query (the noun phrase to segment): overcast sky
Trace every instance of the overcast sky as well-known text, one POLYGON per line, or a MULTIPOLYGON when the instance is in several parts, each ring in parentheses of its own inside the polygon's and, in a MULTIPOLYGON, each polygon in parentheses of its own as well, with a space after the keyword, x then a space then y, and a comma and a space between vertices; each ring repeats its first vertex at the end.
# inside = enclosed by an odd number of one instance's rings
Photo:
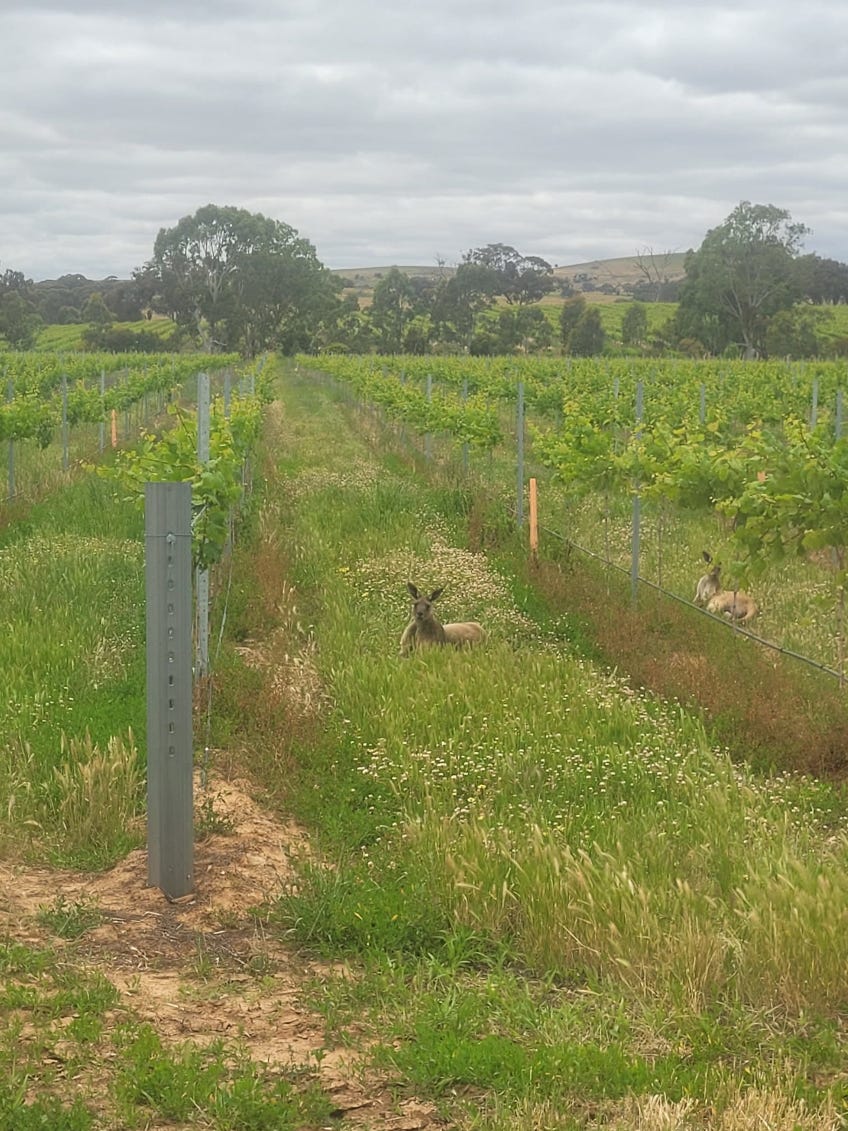
POLYGON ((742 200, 779 205, 812 229, 805 249, 848 262, 848 4, 843 0, 701 2, 692 0, 136 0, 0 0, 0 271, 12 267, 37 280, 71 272, 126 277, 151 256, 156 234, 205 204, 234 205, 284 221, 312 242, 328 267, 454 263, 470 248, 500 241, 557 264, 694 247, 742 200))

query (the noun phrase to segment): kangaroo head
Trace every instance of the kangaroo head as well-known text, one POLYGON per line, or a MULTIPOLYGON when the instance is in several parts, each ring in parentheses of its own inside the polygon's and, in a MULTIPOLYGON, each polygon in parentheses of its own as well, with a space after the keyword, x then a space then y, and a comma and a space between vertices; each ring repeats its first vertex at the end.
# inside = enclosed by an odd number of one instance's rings
POLYGON ((428 596, 424 596, 413 583, 407 583, 407 588, 413 601, 412 610, 412 615, 416 621, 422 621, 429 620, 433 615, 432 607, 441 595, 443 591, 443 587, 433 590, 428 596))
POLYGON ((710 566, 706 576, 710 577, 718 584, 720 579, 721 563, 719 562, 714 562, 712 556, 708 551, 704 550, 702 553, 703 560, 710 566))

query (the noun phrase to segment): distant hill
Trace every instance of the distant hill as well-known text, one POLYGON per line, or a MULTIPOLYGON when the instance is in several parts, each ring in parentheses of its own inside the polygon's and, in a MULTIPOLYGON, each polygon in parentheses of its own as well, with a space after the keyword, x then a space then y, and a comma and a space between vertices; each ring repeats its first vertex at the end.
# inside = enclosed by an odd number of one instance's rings
POLYGON ((601 290, 605 284, 627 290, 637 284, 656 277, 672 282, 683 279, 685 275, 684 264, 686 252, 673 252, 592 261, 566 266, 555 266, 554 271, 555 277, 578 283, 589 283, 598 284, 591 289, 601 290))
POLYGON ((445 266, 405 266, 393 264, 383 266, 350 268, 344 269, 332 269, 332 273, 346 280, 353 289, 370 292, 377 283, 394 268, 411 278, 425 278, 434 280, 443 277, 450 278, 454 272, 454 268, 445 266))
MULTIPOLYGON (((588 261, 570 265, 555 265, 553 273, 555 278, 571 285, 577 290, 590 294, 607 295, 629 295, 637 285, 662 281, 673 284, 684 278, 685 252, 675 252, 588 261)), ((345 279, 351 289, 364 297, 369 296, 376 284, 394 267, 411 278, 435 279, 453 276, 455 268, 444 266, 407 266, 391 265, 337 269, 333 273, 345 279)))

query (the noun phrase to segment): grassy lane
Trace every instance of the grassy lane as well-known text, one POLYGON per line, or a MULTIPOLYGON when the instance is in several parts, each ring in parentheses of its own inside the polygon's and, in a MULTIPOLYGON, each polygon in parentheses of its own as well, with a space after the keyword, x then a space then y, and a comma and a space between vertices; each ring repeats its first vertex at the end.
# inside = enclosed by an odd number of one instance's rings
MULTIPOLYGON (((373 444, 373 430, 316 378, 289 374, 272 424, 265 501, 258 525, 255 583, 236 600, 235 630, 287 633, 282 710, 246 721, 256 771, 312 825, 321 856, 302 865, 299 883, 273 906, 272 923, 303 946, 355 963, 356 977, 325 978, 312 994, 336 1040, 371 1040, 373 1061, 405 1086, 438 1098, 462 1127, 835 1127, 846 1108, 845 1039, 840 1019, 848 1000, 848 855, 839 800, 827 785, 803 779, 757 777, 712 748, 697 717, 628 688, 595 665, 578 622, 552 612, 524 582, 469 547, 468 534, 486 513, 484 485, 415 478, 404 459, 373 444), (435 651, 400 660, 397 645, 407 614, 406 580, 426 589, 445 584, 444 619, 478 619, 488 627, 487 645, 471 653, 435 651)), ((270 677, 250 687, 255 703, 270 689, 270 677)))
POLYGON ((30 849, 34 855, 86 867, 102 867, 123 855, 140 837, 132 819, 141 811, 143 796, 142 764, 136 745, 145 741, 145 688, 142 515, 115 496, 113 487, 92 474, 32 507, 27 516, 0 533, 0 673, 4 691, 0 706, 0 840, 19 854, 30 849))

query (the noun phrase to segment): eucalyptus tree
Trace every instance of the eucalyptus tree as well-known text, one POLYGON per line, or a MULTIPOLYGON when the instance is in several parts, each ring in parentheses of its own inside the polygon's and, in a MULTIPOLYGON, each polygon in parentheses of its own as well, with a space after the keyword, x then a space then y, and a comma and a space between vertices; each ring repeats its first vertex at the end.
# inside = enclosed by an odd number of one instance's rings
POLYGON ((763 205, 742 201, 721 224, 707 233, 698 251, 689 251, 685 263, 686 277, 675 322, 678 338, 697 338, 717 351, 735 343, 748 359, 764 352, 768 320, 779 311, 791 308, 800 297, 800 275, 796 263, 807 228, 802 224, 793 222, 790 213, 773 205, 763 205))
POLYGON ((588 306, 580 316, 568 339, 568 352, 574 356, 583 357, 597 356, 603 353, 606 340, 606 334, 602 324, 600 309, 596 306, 588 306))
POLYGON ((0 335, 12 349, 25 350, 31 348, 43 323, 32 300, 33 281, 17 270, 7 268, 0 276, 0 335))
POLYGON ((648 329, 648 320, 645 305, 639 302, 634 302, 629 305, 622 321, 621 333, 623 345, 640 345, 646 341, 648 329))
POLYGON ((392 267, 374 288, 370 312, 370 318, 377 335, 379 353, 394 354, 402 352, 407 327, 415 315, 416 292, 408 275, 401 271, 396 267, 392 267))
POLYGON ((466 262, 459 265, 454 274, 440 282, 433 300, 432 317, 438 334, 445 342, 454 343, 466 350, 470 350, 474 336, 478 314, 493 306, 497 292, 497 279, 492 269, 477 263, 466 262))
POLYGON ((524 256, 511 246, 499 243, 469 250, 464 257, 464 263, 481 267, 490 272, 490 284, 495 295, 502 296, 508 304, 524 305, 537 302, 554 288, 553 269, 548 262, 538 256, 524 256))
POLYGON ((561 343, 564 351, 568 352, 570 336, 588 307, 585 298, 581 293, 567 298, 561 309, 559 318, 561 343))
POLYGON ((310 338, 336 302, 340 284, 318 259, 313 245, 285 223, 242 209, 209 204, 182 218, 174 227, 159 230, 151 260, 135 274, 136 282, 155 310, 169 315, 199 338, 206 348, 239 349, 248 356, 266 348, 278 348, 285 352, 309 347, 310 338))

